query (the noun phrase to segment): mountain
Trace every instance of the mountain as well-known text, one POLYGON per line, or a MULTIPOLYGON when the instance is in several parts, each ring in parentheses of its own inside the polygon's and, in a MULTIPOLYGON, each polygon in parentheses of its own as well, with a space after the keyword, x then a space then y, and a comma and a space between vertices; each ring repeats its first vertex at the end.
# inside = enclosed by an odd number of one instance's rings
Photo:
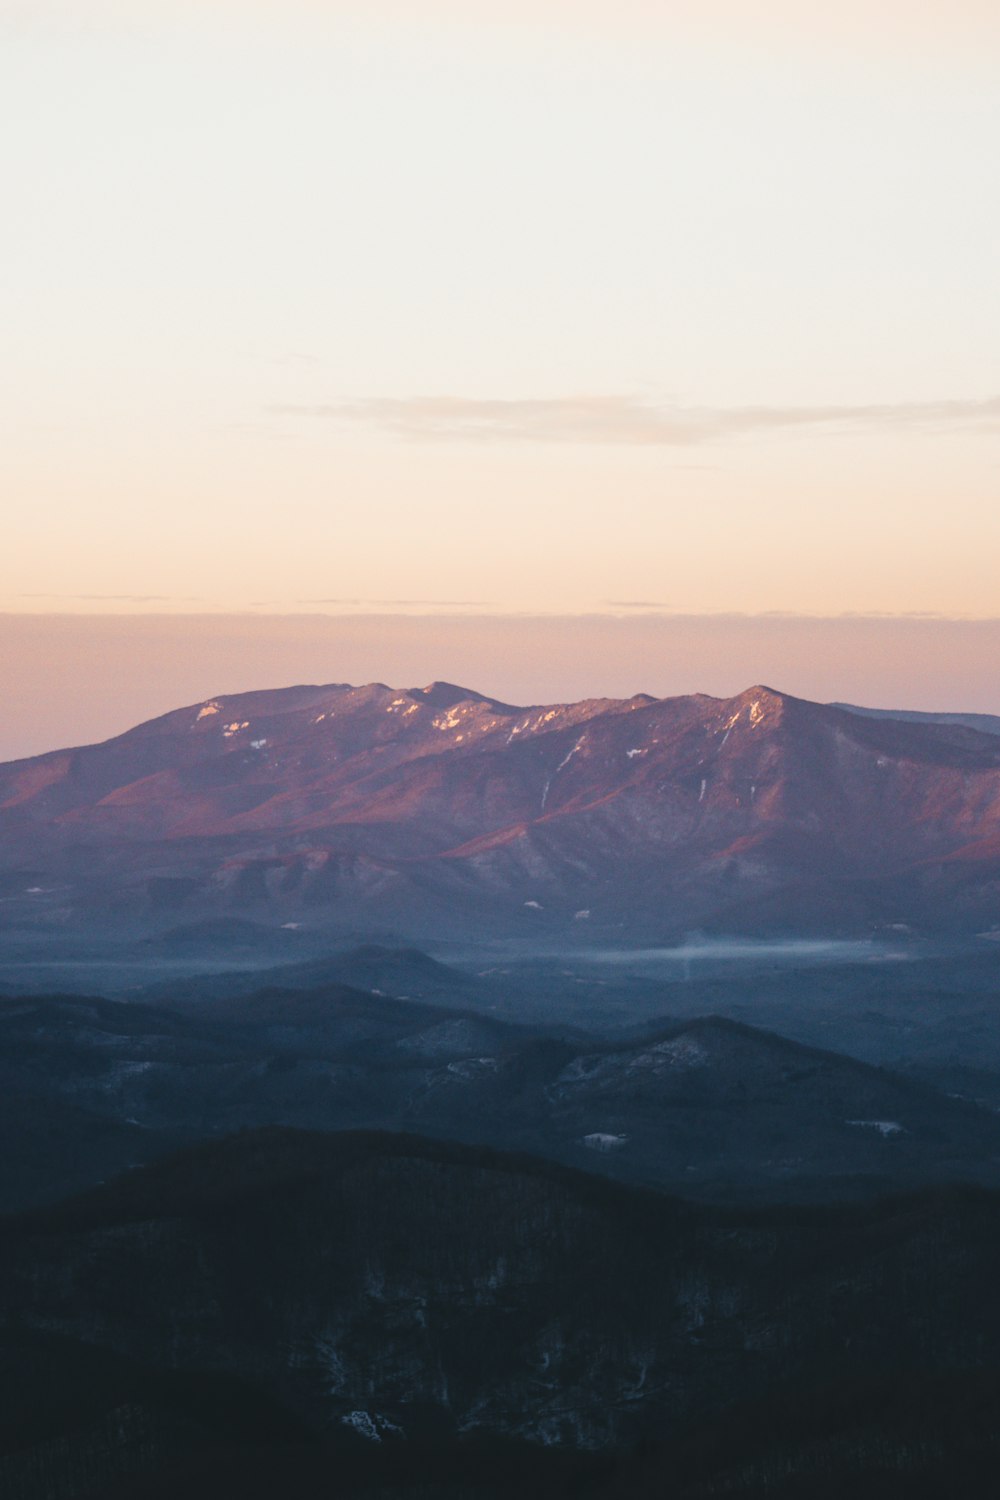
POLYGON ((954 1180, 1000 1188, 1000 1121, 995 1112, 943 1093, 928 1084, 734 1022, 711 1017, 667 1025, 624 1042, 508 1025, 488 1015, 328 986, 311 990, 273 989, 168 1007, 126 1004, 83 997, 38 997, 0 1002, 0 1117, 7 1149, 0 1163, 0 1211, 41 1204, 155 1158, 177 1145, 265 1125, 327 1130, 381 1128, 531 1152, 550 1160, 705 1200, 826 1201, 954 1180))
MULTIPOLYGON (((144 988, 142 999, 171 1002, 180 998, 191 1003, 253 994, 261 990, 304 990, 338 986, 382 996, 471 1005, 475 1001, 487 1002, 482 978, 446 965, 416 948, 397 948, 375 944, 365 944, 313 959, 266 968, 226 969, 200 974, 156 980, 144 988)), ((489 998, 495 1003, 498 996, 492 993, 489 998)))
POLYGON ((995 925, 1000 897, 1000 739, 963 725, 871 717, 756 687, 726 701, 700 695, 517 708, 444 682, 421 689, 300 687, 219 698, 173 712, 100 745, 56 752, 0 767, 0 889, 9 933, 159 932, 227 919, 269 925, 275 932, 387 930, 429 936, 503 935, 563 942, 676 935, 695 926, 736 931, 868 931, 881 923, 971 933, 995 925))
POLYGON ((843 703, 833 703, 832 707, 840 708, 857 715, 879 719, 890 719, 911 723, 966 727, 994 735, 1000 735, 1000 716, 980 713, 935 712, 906 710, 886 710, 843 703))
POLYGON ((521 1157, 404 1136, 254 1132, 180 1154, 66 1204, 6 1222, 0 1246, 0 1489, 9 1500, 82 1496, 402 1494, 460 1500, 490 1495, 840 1496, 988 1494, 995 1478, 997 1374, 989 1356, 1000 1340, 1000 1294, 995 1269, 1000 1197, 957 1190, 849 1208, 746 1210, 694 1206, 521 1157))

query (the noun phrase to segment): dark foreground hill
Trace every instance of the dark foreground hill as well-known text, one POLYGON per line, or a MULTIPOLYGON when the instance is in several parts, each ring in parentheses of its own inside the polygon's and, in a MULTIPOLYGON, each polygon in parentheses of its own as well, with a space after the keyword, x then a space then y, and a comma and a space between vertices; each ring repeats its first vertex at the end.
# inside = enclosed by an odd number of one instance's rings
POLYGON ((668 937, 696 926, 732 931, 862 931, 903 921, 927 930, 967 933, 994 926, 1000 885, 1000 740, 964 723, 867 716, 756 687, 725 701, 705 696, 513 707, 461 688, 438 682, 422 689, 301 687, 231 696, 177 710, 105 743, 0 766, 0 868, 6 925, 20 933, 210 931, 215 920, 237 945, 262 924, 276 934, 386 930, 427 936, 496 933, 577 943, 598 935, 668 937))
POLYGON ((321 1136, 269 1131, 200 1147, 57 1208, 6 1222, 0 1244, 0 1490, 8 1500, 39 1497, 379 1494, 433 1495, 577 1494, 894 1496, 981 1494, 1000 1452, 995 1415, 1000 1364, 999 1197, 965 1189, 847 1208, 750 1210, 700 1208, 527 1159, 402 1136, 321 1136))
POLYGON ((676 1022, 622 1042, 507 1025, 488 1015, 330 986, 312 990, 268 990, 172 1009, 76 997, 34 997, 0 1002, 0 1110, 6 1149, 0 1159, 0 1209, 46 1203, 184 1143, 268 1124, 330 1130, 365 1128, 401 1130, 534 1153, 618 1178, 705 1199, 825 1200, 950 1181, 1000 1186, 1000 1116, 912 1079, 719 1017, 676 1022))

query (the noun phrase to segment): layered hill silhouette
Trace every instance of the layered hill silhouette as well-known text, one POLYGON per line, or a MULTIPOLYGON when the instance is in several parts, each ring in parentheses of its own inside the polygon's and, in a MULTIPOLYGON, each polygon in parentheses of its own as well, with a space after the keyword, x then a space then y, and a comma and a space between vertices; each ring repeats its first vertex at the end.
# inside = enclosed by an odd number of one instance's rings
POLYGON ((0 1254, 0 1489, 13 1500, 49 1495, 434 1495, 446 1500, 517 1494, 676 1495, 932 1496, 991 1493, 997 1459, 995 1349, 1000 1323, 995 1257, 1000 1198, 956 1189, 852 1208, 751 1210, 694 1206, 521 1157, 402 1136, 265 1131, 203 1146, 120 1180, 84 1198, 6 1223, 0 1254))
POLYGON ((697 926, 735 931, 859 930, 896 923, 967 932, 993 927, 1000 909, 1000 738, 964 723, 865 715, 755 687, 735 697, 635 698, 520 708, 441 682, 422 688, 312 686, 226 696, 167 714, 103 744, 55 752, 0 767, 0 879, 8 928, 132 922, 148 932, 229 915, 282 926, 468 936, 481 931, 580 939, 593 934, 665 937, 697 926))
POLYGON ((827 1201, 953 1180, 1000 1188, 1000 1121, 996 1113, 899 1074, 715 1016, 676 1023, 621 1041, 510 1025, 481 1013, 327 986, 311 990, 277 989, 158 1007, 81 997, 30 997, 0 1001, 0 1114, 7 1150, 0 1165, 0 1212, 41 1204, 161 1155, 178 1144, 271 1124, 325 1130, 380 1128, 521 1150, 573 1166, 707 1200, 827 1201))

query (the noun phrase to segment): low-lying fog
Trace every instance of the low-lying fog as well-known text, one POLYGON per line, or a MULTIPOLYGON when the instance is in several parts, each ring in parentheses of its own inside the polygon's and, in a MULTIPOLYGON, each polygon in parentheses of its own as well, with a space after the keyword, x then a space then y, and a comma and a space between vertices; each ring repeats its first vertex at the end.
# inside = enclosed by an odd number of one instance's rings
MULTIPOLYGON (((516 974, 521 984, 559 973, 562 978, 589 973, 596 984, 633 979, 672 985, 695 979, 732 981, 766 972, 907 961, 930 952, 924 944, 851 939, 758 939, 693 935, 675 946, 647 947, 544 948, 515 943, 474 947, 428 943, 425 951, 471 978, 516 974)), ((182 956, 137 955, 134 947, 119 954, 0 957, 0 993, 61 991, 126 995, 163 980, 213 974, 260 972, 262 977, 302 960, 316 961, 350 951, 350 945, 337 942, 302 952, 269 950, 242 952, 206 945, 182 956)), ((414 941, 382 939, 384 949, 419 947, 414 941)))
POLYGON ((667 970, 674 978, 678 969, 688 973, 706 965, 758 965, 762 963, 801 967, 810 965, 886 961, 904 961, 915 957, 915 950, 875 940, 809 939, 781 939, 759 940, 737 937, 710 938, 692 937, 675 946, 633 949, 621 948, 595 949, 577 957, 590 964, 612 965, 639 972, 667 970))

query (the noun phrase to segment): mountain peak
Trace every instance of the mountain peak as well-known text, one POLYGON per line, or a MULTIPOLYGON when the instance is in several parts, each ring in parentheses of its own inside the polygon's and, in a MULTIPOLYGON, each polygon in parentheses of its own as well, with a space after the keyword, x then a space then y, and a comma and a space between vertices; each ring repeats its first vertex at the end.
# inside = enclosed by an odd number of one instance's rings
POLYGON ((413 698, 436 708, 448 708, 457 703, 465 701, 486 702, 491 701, 486 696, 475 691, 446 681, 436 680, 421 688, 413 688, 404 690, 413 698))
POLYGON ((765 684, 755 684, 736 695, 735 701, 745 701, 755 699, 762 702, 766 702, 777 705, 787 702, 790 695, 784 693, 765 684))

